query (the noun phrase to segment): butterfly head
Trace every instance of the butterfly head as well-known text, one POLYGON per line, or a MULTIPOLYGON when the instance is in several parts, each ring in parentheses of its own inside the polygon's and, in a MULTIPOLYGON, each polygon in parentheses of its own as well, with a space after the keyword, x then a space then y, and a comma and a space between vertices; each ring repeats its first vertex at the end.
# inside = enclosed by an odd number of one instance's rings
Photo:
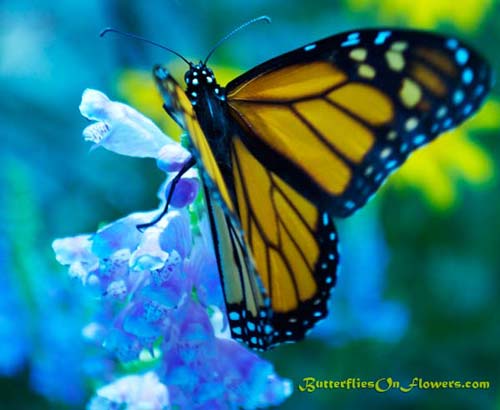
POLYGON ((202 93, 210 92, 220 99, 224 99, 221 88, 216 80, 212 70, 203 63, 201 62, 197 64, 192 64, 190 68, 185 75, 185 82, 187 86, 187 94, 192 103, 196 102, 202 93))

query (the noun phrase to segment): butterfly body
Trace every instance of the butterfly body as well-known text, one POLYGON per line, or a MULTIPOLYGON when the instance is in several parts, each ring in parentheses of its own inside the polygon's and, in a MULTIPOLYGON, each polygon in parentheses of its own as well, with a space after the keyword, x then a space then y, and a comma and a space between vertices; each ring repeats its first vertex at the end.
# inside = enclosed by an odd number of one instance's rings
POLYGON ((212 70, 201 62, 191 67, 185 74, 184 80, 187 85, 186 93, 193 107, 201 127, 205 134, 214 156, 217 163, 220 167, 227 186, 229 194, 234 199, 234 188, 232 184, 231 171, 231 161, 227 147, 230 145, 231 136, 238 134, 237 126, 234 122, 228 121, 228 107, 226 103, 225 90, 217 82, 212 70))
POLYGON ((389 175, 399 167, 411 153, 445 131, 456 126, 477 110, 491 86, 491 72, 486 62, 469 47, 455 39, 418 31, 376 29, 342 33, 307 45, 258 65, 222 88, 205 63, 191 64, 185 76, 187 88, 185 93, 165 69, 156 66, 154 73, 168 113, 188 132, 192 144, 191 149, 203 179, 217 258, 232 335, 255 349, 264 350, 277 344, 301 339, 327 312, 326 303, 335 281, 339 262, 338 243, 333 217, 347 217, 364 205, 389 175))

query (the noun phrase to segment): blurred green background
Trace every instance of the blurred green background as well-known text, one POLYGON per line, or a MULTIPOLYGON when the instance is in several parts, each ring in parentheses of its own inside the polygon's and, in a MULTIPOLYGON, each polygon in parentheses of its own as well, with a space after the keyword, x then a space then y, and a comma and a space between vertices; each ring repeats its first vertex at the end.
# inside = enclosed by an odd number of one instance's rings
MULTIPOLYGON (((500 65, 500 3, 494 0, 424 0, 262 1, 86 0, 42 2, 19 0, 5 0, 0 5, 0 236, 0 409, 83 409, 96 380, 79 380, 82 394, 69 398, 57 392, 57 387, 71 382, 60 377, 63 366, 84 366, 83 350, 74 348, 82 331, 67 318, 92 311, 88 300, 75 299, 70 279, 55 262, 50 246, 53 238, 95 231, 99 223, 113 220, 134 211, 156 208, 156 190, 163 177, 153 161, 124 157, 102 150, 89 151, 80 134, 87 122, 77 112, 82 91, 87 87, 101 90, 113 99, 125 101, 152 117, 171 134, 177 131, 165 120, 149 74, 153 63, 168 63, 181 81, 183 66, 170 55, 141 43, 114 37, 98 39, 100 29, 111 26, 136 33, 169 46, 193 60, 201 59, 217 40, 241 22, 265 13, 273 18, 273 25, 258 25, 241 32, 219 49, 210 61, 223 84, 236 75, 273 56, 340 31, 369 26, 393 26, 430 29, 461 38, 482 52, 497 72, 500 65), (57 360, 63 348, 75 357, 71 364, 57 360), (39 387, 41 379, 54 377, 53 387, 39 387), (48 333, 56 332, 57 347, 48 333), (57 332, 68 323, 64 336, 57 332)), ((431 380, 490 380, 490 390, 447 390, 376 393, 372 390, 332 390, 303 393, 296 391, 280 409, 417 409, 500 409, 500 251, 500 187, 498 172, 500 165, 500 91, 497 85, 483 111, 467 124, 414 155, 401 171, 395 174, 373 202, 349 220, 338 223, 346 261, 332 303, 331 317, 306 341, 276 349, 264 356, 273 362, 279 374, 292 380, 297 387, 304 377, 339 380, 351 377, 370 380, 391 376, 406 385, 415 377, 431 380)))

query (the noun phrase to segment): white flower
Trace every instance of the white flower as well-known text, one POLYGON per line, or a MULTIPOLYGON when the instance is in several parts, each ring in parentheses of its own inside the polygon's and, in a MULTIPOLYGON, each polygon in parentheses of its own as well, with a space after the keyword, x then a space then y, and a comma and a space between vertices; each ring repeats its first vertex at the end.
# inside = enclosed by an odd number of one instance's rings
POLYGON ((149 372, 143 375, 132 375, 123 377, 114 382, 99 389, 96 396, 90 404, 89 410, 119 408, 113 406, 112 403, 123 406, 122 408, 128 410, 161 410, 166 409, 169 404, 169 394, 166 386, 160 382, 157 375, 153 372, 149 372))

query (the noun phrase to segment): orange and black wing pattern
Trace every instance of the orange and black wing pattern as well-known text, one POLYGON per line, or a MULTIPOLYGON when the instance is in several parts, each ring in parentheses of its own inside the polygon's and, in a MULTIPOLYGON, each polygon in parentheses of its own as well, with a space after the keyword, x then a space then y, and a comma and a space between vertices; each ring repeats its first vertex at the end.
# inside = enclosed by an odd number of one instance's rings
POLYGON ((339 262, 338 239, 334 224, 328 212, 311 202, 256 159, 239 137, 234 136, 231 146, 231 153, 237 208, 243 235, 242 241, 248 251, 251 265, 264 296, 260 310, 249 309, 254 303, 248 303, 252 289, 241 280, 243 299, 239 296, 232 298, 231 293, 225 290, 228 315, 234 337, 257 349, 266 349, 277 344, 299 340, 320 320, 326 316, 330 289, 335 285, 337 268, 339 262))
POLYGON ((388 175, 399 167, 411 152, 432 140, 439 134, 458 125, 477 110, 491 86, 491 72, 486 62, 472 49, 455 39, 417 31, 393 30, 362 30, 337 35, 308 45, 262 64, 229 83, 226 90, 230 114, 241 127, 243 142, 266 168, 274 172, 316 205, 321 204, 337 216, 346 217, 361 207, 375 192, 388 175))
POLYGON ((165 108, 190 135, 197 164, 202 172, 211 226, 232 336, 256 349, 263 350, 280 343, 300 340, 327 312, 327 299, 335 283, 339 263, 338 240, 332 218, 348 216, 365 204, 389 174, 397 169, 411 152, 432 140, 439 134, 458 125, 477 110, 491 87, 492 77, 487 63, 473 50, 456 39, 415 31, 381 29, 356 31, 337 35, 308 45, 259 65, 228 84, 225 90, 218 88, 212 73, 204 63, 191 64, 186 78, 190 98, 162 68, 155 68, 155 75, 165 100, 165 108))

